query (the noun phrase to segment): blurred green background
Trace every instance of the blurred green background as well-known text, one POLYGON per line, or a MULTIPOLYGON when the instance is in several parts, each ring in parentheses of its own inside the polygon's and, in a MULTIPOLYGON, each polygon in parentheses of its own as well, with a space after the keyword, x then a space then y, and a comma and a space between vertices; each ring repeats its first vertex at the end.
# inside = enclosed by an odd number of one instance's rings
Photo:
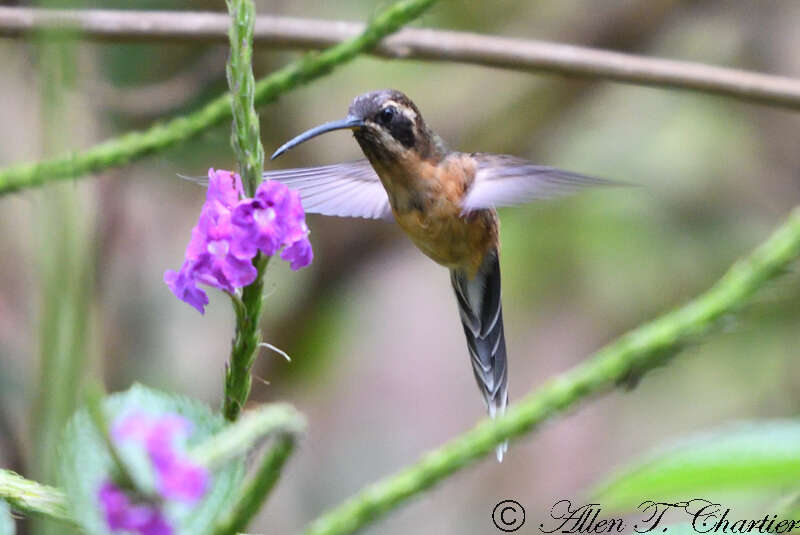
MULTIPOLYGON (((414 100, 430 125, 455 149, 507 153, 579 172, 642 184, 641 188, 583 193, 575 197, 502 211, 502 272, 512 401, 576 363, 624 331, 692 298, 716 280, 730 263, 760 242, 800 199, 797 114, 688 93, 459 65, 362 58, 260 110, 266 153, 308 127, 343 116, 354 95, 388 86, 402 90, 414 100)), ((485 414, 474 381, 446 271, 421 255, 392 223, 309 216, 316 262, 297 274, 275 261, 268 270, 264 339, 292 355, 291 364, 266 350, 256 364, 252 401, 288 400, 308 416, 311 429, 251 532, 289 533, 370 481, 403 466, 471 426, 485 414)), ((174 149, 78 182, 0 197, 0 465, 28 475, 40 471, 34 440, 38 407, 52 392, 38 365, 52 333, 42 327, 53 303, 86 300, 89 334, 78 341, 86 363, 75 384, 101 374, 109 390, 124 389, 136 381, 219 404, 234 319, 225 295, 213 291, 206 317, 174 298, 162 281, 163 270, 178 267, 205 193, 202 187, 178 177, 234 166, 227 125, 174 149), (88 285, 67 278, 48 292, 46 281, 71 268, 47 258, 58 247, 82 257, 88 285), (67 224, 53 217, 53 203, 67 198, 67 224)), ((494 533, 489 516, 495 503, 510 497, 524 504, 530 519, 544 519, 555 500, 580 497, 616 467, 670 439, 737 420, 795 416, 800 408, 800 371, 793 368, 800 351, 800 277, 792 272, 772 285, 721 332, 686 349, 678 359, 646 376, 635 389, 600 398, 512 447, 503 464, 488 461, 460 474, 395 513, 366 533, 494 533)), ((225 45, 78 43, 55 101, 42 50, 30 41, 0 38, 0 166, 39 158, 66 148, 78 149, 188 110, 225 89, 225 45)), ((783 0, 544 0, 536 2, 439 2, 417 25, 565 42, 797 76, 800 72, 800 3, 783 0)), ((364 21, 389 3, 346 0, 336 2, 257 1, 259 13, 364 21)), ((301 146, 267 168, 318 165, 362 157, 351 137, 341 132, 301 146)), ((254 62, 258 78, 301 54, 260 48, 254 62)), ((137 1, 135 8, 225 10, 221 2, 179 2, 137 1)), ((131 7, 129 2, 94 2, 83 7, 131 7)))

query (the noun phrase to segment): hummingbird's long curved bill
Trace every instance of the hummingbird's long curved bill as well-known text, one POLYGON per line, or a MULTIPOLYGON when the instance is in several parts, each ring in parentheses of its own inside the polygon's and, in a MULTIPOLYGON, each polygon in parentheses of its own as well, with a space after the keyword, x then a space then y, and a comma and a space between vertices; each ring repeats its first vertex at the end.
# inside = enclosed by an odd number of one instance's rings
POLYGON ((269 159, 273 160, 292 148, 308 140, 317 136, 331 131, 343 129, 357 129, 365 126, 364 121, 358 117, 349 116, 341 120, 332 121, 310 129, 287 142, 277 149, 269 159))

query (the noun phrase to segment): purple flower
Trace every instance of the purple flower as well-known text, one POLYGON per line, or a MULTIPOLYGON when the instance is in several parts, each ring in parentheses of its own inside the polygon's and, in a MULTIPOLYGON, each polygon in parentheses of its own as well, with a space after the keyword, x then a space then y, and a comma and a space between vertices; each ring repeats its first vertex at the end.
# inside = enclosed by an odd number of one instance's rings
POLYGON ((193 229, 192 236, 186 252, 187 261, 191 262, 194 278, 198 281, 225 291, 234 292, 236 288, 248 285, 255 279, 257 272, 252 263, 252 256, 237 257, 233 254, 231 245, 233 228, 231 224, 231 211, 214 203, 204 207, 197 226, 193 229))
POLYGON ((179 271, 167 270, 164 275, 165 282, 176 296, 203 313, 208 300, 207 294, 196 285, 201 283, 230 293, 253 282, 258 274, 251 261, 260 252, 270 257, 283 248, 281 258, 290 261, 293 270, 310 265, 313 255, 299 193, 276 181, 267 181, 260 184, 254 197, 242 199, 243 191, 240 177, 235 173, 210 169, 208 193, 198 223, 192 230, 192 236, 186 250, 184 263, 179 271))
POLYGON ((210 169, 207 196, 198 223, 192 230, 192 236, 186 250, 184 263, 179 271, 167 270, 164 275, 165 282, 177 297, 203 313, 209 298, 204 290, 197 287, 198 282, 229 292, 249 284, 255 279, 257 272, 251 261, 252 256, 234 256, 231 252, 232 227, 231 222, 231 211, 238 202, 242 194, 242 185, 238 175, 228 171, 217 171, 210 169))
POLYGON ((246 257, 247 256, 254 257, 260 249, 270 256, 277 251, 281 244, 282 237, 281 230, 276 222, 277 215, 273 207, 265 206, 259 199, 246 199, 236 207, 232 215, 232 223, 234 227, 234 238, 233 243, 234 253, 238 256, 246 257))
POLYGON ((142 412, 132 412, 116 423, 112 431, 114 441, 135 440, 144 446, 156 474, 159 493, 165 498, 194 504, 205 494, 209 481, 208 471, 203 467, 193 462, 178 450, 177 445, 178 440, 187 436, 191 428, 190 422, 177 414, 167 414, 159 416, 151 416, 142 412))
POLYGON ((290 266, 292 270, 297 270, 310 264, 313 259, 313 254, 310 243, 307 237, 304 236, 283 250, 281 254, 281 258, 290 262, 290 266))
POLYGON ((244 194, 242 184, 239 175, 230 171, 222 170, 215 171, 212 167, 209 170, 209 183, 207 193, 207 203, 217 202, 230 210, 240 199, 244 194))
MULTIPOLYGON (((191 422, 177 414, 152 415, 139 411, 129 413, 115 421, 111 433, 113 440, 118 443, 132 441, 142 446, 146 452, 156 474, 158 494, 164 499, 193 504, 203 497, 209 485, 209 473, 204 467, 196 464, 178 448, 179 442, 187 437, 191 429, 191 422)), ((173 531, 162 510, 160 500, 146 499, 132 500, 126 492, 111 481, 106 479, 98 490, 98 501, 110 531, 121 531, 136 532, 142 535, 172 535, 173 531)))
POLYGON ((209 476, 206 469, 182 458, 167 458, 162 458, 158 463, 154 459, 154 465, 160 474, 160 493, 167 498, 191 504, 195 503, 204 495, 208 485, 209 476))
POLYGON ((267 181, 260 184, 253 199, 246 199, 240 202, 234 210, 232 220, 234 228, 234 253, 245 255, 250 254, 254 256, 257 250, 269 256, 274 255, 281 247, 286 247, 280 258, 291 261, 291 268, 296 270, 311 263, 313 255, 308 237, 309 230, 305 222, 303 207, 298 193, 281 183, 274 181, 267 181))
POLYGON ((186 261, 178 273, 172 270, 167 270, 164 275, 164 281, 172 291, 178 298, 196 308, 201 314, 204 313, 204 306, 209 303, 208 295, 201 289, 196 286, 196 282, 191 272, 192 264, 186 261))
POLYGON ((172 528, 157 505, 149 503, 133 503, 120 488, 110 481, 106 481, 101 486, 98 492, 98 499, 107 524, 111 531, 120 531, 137 532, 143 535, 172 535, 172 528))

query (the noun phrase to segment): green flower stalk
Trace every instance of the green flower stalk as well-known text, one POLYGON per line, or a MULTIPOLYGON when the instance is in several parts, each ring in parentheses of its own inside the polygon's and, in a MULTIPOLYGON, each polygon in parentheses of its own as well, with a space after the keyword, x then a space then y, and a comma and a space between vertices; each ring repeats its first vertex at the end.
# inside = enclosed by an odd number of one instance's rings
POLYGON ((295 439, 292 435, 287 433, 276 438, 276 442, 266 454, 258 469, 244 489, 230 514, 226 516, 215 526, 214 535, 235 535, 245 530, 250 522, 256 515, 267 497, 280 477, 283 467, 294 449, 295 439))
MULTIPOLYGON (((249 396, 252 381, 250 372, 261 344, 260 321, 262 315, 264 274, 270 257, 285 242, 287 246, 280 256, 292 262, 292 268, 297 269, 308 264, 313 256, 307 237, 308 232, 299 196, 280 184, 261 184, 264 154, 260 139, 259 119, 254 107, 254 93, 255 81, 252 69, 252 42, 256 8, 251 0, 228 0, 228 7, 231 15, 230 42, 231 51, 227 67, 227 76, 232 95, 231 102, 233 125, 231 140, 241 171, 241 183, 245 196, 229 214, 232 220, 227 262, 223 262, 223 272, 242 273, 238 258, 252 258, 252 270, 256 277, 242 289, 241 298, 230 292, 236 316, 236 326, 229 363, 226 368, 225 390, 223 413, 230 422, 236 419, 249 396)), ((214 230, 219 230, 228 225, 222 216, 214 230)), ((208 244, 220 242, 209 239, 208 244)))
MULTIPOLYGON (((239 163, 244 191, 248 197, 252 197, 261 179, 263 168, 264 153, 260 138, 259 119, 254 107, 254 90, 255 82, 252 67, 252 43, 255 18, 255 7, 252 0, 228 0, 227 5, 231 16, 230 39, 230 56, 226 69, 231 95, 231 106, 233 121, 231 141, 239 163)), ((236 326, 230 360, 226 370, 223 410, 225 418, 231 421, 237 418, 249 395, 252 381, 250 373, 261 341, 259 325, 262 313, 264 272, 269 258, 259 253, 253 261, 257 271, 256 279, 243 290, 241 302, 233 301, 236 314, 236 326)))
POLYGON ((250 372, 261 343, 259 324, 262 312, 263 298, 263 278, 269 258, 259 254, 255 260, 254 264, 258 272, 256 280, 244 289, 240 303, 233 299, 236 316, 236 324, 230 359, 226 367, 226 374, 223 405, 223 413, 226 419, 230 421, 236 420, 249 396, 252 380, 250 372))
POLYGON ((227 79, 231 92, 231 104, 233 123, 231 141, 238 160, 244 189, 247 196, 252 197, 261 179, 263 168, 264 152, 260 139, 260 130, 259 119, 254 107, 255 80, 252 68, 253 36, 255 17, 255 7, 252 1, 244 0, 228 0, 227 4, 231 19, 231 25, 229 33, 230 45, 230 56, 226 68, 227 79))

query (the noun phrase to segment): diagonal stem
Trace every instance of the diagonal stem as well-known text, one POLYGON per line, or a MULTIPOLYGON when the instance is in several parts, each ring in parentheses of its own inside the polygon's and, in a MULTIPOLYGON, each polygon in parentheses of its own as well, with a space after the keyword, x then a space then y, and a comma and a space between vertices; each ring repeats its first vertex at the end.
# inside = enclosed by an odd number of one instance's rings
MULTIPOLYGON (((69 153, 43 161, 14 165, 0 170, 0 195, 30 187, 40 186, 51 181, 64 180, 126 164, 133 160, 161 151, 197 136, 209 129, 222 123, 232 117, 231 96, 227 93, 210 102, 195 112, 155 125, 145 131, 134 131, 99 144, 85 151, 69 153)), ((376 46, 380 40, 416 18, 432 5, 437 0, 400 0, 380 13, 370 22, 361 34, 317 54, 309 55, 277 71, 255 84, 253 99, 254 105, 261 106, 274 100, 279 96, 301 85, 327 74, 337 67, 353 59, 359 54, 376 46)))
POLYGON ((722 318, 730 315, 746 304, 759 288, 782 273, 800 254, 800 208, 796 208, 785 223, 751 254, 735 263, 713 287, 689 303, 627 333, 599 351, 590 359, 546 384, 510 407, 505 415, 493 421, 484 421, 468 432, 424 456, 415 464, 367 487, 344 503, 324 514, 308 526, 303 535, 343 535, 357 531, 406 501, 487 455, 499 444, 531 432, 548 419, 562 413, 588 398, 610 391, 618 384, 635 378, 675 356, 684 345, 711 331, 722 318))
POLYGON ((266 454, 259 468, 242 491, 230 514, 225 517, 215 526, 214 535, 234 535, 246 529, 248 524, 258 512, 262 504, 276 484, 284 466, 295 446, 295 437, 290 434, 283 434, 276 438, 275 443, 266 454))
POLYGON ((68 511, 66 497, 61 490, 26 479, 11 471, 0 469, 0 498, 6 501, 13 509, 36 516, 54 519, 73 524, 74 521, 68 511))

